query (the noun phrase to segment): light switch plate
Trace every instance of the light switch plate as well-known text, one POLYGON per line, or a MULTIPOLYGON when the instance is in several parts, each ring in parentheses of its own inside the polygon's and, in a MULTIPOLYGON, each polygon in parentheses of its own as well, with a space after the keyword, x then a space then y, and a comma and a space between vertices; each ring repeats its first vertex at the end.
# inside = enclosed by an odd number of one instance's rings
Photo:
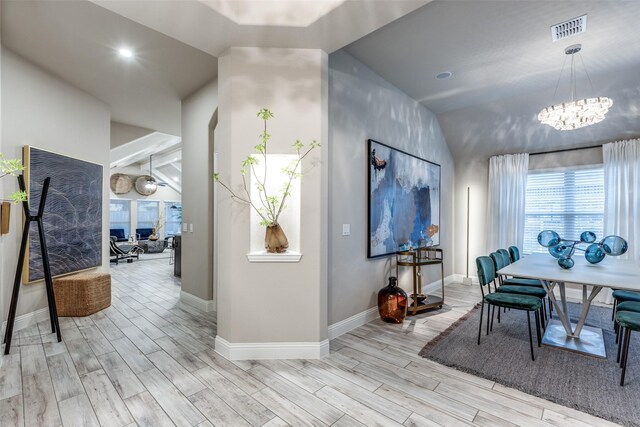
POLYGON ((189 226, 189 232, 192 233, 193 233, 193 228, 194 230, 193 223, 190 223, 189 226))
POLYGON ((188 230, 188 225, 187 223, 183 223, 182 226, 182 230, 183 232, 187 232, 188 230))
POLYGON ((342 235, 345 236, 350 236, 350 224, 343 224, 342 227, 342 235))

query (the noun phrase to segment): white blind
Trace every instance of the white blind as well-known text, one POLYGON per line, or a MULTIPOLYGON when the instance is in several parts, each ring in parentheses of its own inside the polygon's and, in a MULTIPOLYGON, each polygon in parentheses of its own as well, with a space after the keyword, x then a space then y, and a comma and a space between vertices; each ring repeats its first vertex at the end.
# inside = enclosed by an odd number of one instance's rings
POLYGON ((182 209, 181 202, 165 201, 165 221, 164 234, 165 236, 179 234, 181 231, 182 209))
POLYGON ((157 221, 159 217, 159 201, 138 200, 137 224, 137 228, 153 228, 153 223, 157 221))
POLYGON ((125 237, 128 237, 130 233, 131 216, 130 207, 130 200, 114 199, 110 199, 110 229, 123 229, 125 237))
POLYGON ((548 251, 538 244, 537 237, 540 231, 550 229, 558 232, 562 238, 578 240, 581 232, 586 231, 593 231, 600 240, 603 236, 604 202, 604 177, 603 166, 586 168, 548 172, 532 172, 528 175, 525 210, 525 228, 523 254, 548 251))

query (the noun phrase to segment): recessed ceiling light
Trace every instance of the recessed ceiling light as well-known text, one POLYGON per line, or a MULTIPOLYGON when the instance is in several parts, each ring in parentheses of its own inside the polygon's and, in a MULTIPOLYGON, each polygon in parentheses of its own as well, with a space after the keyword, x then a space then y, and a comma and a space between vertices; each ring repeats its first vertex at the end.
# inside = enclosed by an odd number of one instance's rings
POLYGON ((118 52, 122 57, 127 58, 131 58, 133 57, 133 53, 130 49, 126 48, 120 48, 118 51, 118 52))
POLYGON ((452 73, 448 71, 444 72, 442 72, 436 75, 435 78, 439 80, 442 80, 450 78, 452 75, 452 73))

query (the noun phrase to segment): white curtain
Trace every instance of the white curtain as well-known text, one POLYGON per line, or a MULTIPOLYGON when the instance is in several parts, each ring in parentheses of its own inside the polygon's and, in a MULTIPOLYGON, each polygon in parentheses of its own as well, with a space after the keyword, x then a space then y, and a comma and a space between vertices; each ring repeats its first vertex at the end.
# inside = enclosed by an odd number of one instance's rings
MULTIPOLYGON (((640 139, 635 139, 603 144, 604 175, 605 195, 604 228, 605 235, 617 235, 623 237, 629 244, 628 252, 622 257, 640 262, 640 250, 637 246, 640 242, 640 139)), ((606 301, 612 303, 610 290, 606 295, 606 301)))
POLYGON ((524 236, 525 202, 529 155, 524 153, 520 154, 494 156, 490 158, 489 171, 488 201, 487 216, 487 251, 493 251, 515 245, 522 249, 524 236))

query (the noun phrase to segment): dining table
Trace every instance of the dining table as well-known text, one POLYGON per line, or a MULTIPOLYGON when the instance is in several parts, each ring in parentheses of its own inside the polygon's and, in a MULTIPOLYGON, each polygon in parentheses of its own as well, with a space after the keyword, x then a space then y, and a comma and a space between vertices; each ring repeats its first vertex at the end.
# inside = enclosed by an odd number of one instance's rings
POLYGON ((538 279, 546 291, 555 311, 555 317, 548 322, 542 341, 543 345, 558 347, 572 351, 606 359, 606 352, 602 328, 586 325, 587 315, 596 296, 605 288, 611 288, 635 291, 640 291, 640 265, 636 262, 608 256, 598 264, 591 264, 584 257, 574 256, 575 265, 570 269, 563 269, 558 264, 558 260, 549 254, 534 253, 523 257, 515 262, 498 270, 497 274, 521 278, 538 279), (569 313, 569 306, 567 298, 567 284, 575 284, 581 292, 579 315, 576 322, 572 322, 569 313))

